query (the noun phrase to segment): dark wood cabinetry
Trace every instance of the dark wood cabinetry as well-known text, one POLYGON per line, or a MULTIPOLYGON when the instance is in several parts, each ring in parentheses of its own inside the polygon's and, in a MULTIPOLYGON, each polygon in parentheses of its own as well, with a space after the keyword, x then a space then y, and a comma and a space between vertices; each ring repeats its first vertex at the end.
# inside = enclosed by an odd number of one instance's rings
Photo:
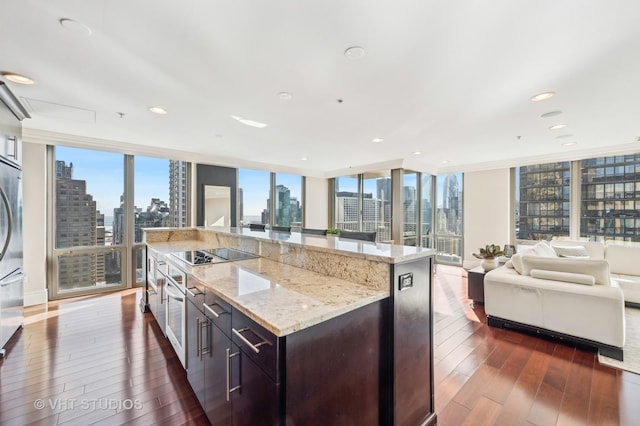
MULTIPOLYGON (((187 378, 201 405, 204 407, 205 397, 205 358, 210 350, 210 334, 208 329, 210 325, 202 310, 193 301, 188 299, 185 310, 186 314, 186 352, 187 378)), ((202 301, 199 306, 202 307, 202 301)))
POLYGON ((436 424, 433 393, 433 362, 431 281, 432 257, 424 257, 391 265, 389 272, 390 297, 369 304, 286 335, 278 337, 237 308, 221 298, 219 294, 190 275, 182 278, 186 288, 186 376, 212 425, 331 425, 346 424, 414 426, 436 424))

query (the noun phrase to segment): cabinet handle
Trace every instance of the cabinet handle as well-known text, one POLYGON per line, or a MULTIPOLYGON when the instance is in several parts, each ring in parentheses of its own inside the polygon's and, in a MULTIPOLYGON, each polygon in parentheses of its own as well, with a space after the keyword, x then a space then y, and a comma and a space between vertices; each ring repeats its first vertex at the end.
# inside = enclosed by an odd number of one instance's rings
POLYGON ((204 295, 204 292, 201 292, 199 288, 195 286, 191 287, 187 287, 186 290, 192 298, 193 297, 201 295, 204 295), (192 292, 193 289, 197 290, 197 293, 192 292))
POLYGON ((242 333, 246 331, 251 331, 259 337, 263 338, 262 337, 249 328, 247 327, 246 327, 239 330, 232 328, 232 332, 236 335, 245 343, 256 353, 260 353, 259 347, 269 343, 268 341, 264 339, 260 342, 254 345, 245 337, 240 333, 242 333))
POLYGON ((196 351, 197 357, 201 358, 201 351, 202 353, 201 346, 201 327, 200 318, 196 316, 196 327, 197 331, 196 338, 196 351))
POLYGON ((210 340, 209 325, 210 327, 209 321, 205 319, 199 323, 200 329, 199 328, 200 340, 200 359, 202 359, 204 355, 210 353, 210 340), (203 348, 203 340, 202 335, 203 329, 206 333, 206 338, 207 346, 203 348))
POLYGON ((203 303, 203 307, 207 310, 213 315, 217 318, 219 318, 219 316, 224 314, 228 314, 228 312, 224 310, 223 310, 219 313, 215 312, 212 308, 214 306, 221 306, 217 303, 213 303, 210 305, 205 304, 207 303, 203 303))
POLYGON ((230 386, 230 368, 231 358, 234 357, 239 356, 239 352, 232 353, 231 355, 229 347, 225 349, 226 357, 226 401, 230 401, 230 393, 240 389, 241 385, 236 386, 232 388, 230 386))

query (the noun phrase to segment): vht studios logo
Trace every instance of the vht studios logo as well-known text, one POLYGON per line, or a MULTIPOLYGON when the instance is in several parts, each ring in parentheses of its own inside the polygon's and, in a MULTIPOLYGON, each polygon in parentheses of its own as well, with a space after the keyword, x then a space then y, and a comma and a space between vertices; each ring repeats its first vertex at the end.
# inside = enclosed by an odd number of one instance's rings
POLYGON ((46 399, 48 400, 38 399, 34 401, 34 407, 39 410, 49 407, 53 410, 60 410, 64 411, 71 410, 129 410, 134 409, 139 410, 143 408, 143 404, 141 400, 123 399, 46 399))

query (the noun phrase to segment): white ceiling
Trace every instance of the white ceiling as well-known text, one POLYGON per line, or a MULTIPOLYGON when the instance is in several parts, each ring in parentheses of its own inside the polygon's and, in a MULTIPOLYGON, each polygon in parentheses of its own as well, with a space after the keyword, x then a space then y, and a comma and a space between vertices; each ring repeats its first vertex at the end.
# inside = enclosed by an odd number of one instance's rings
POLYGON ((348 170, 375 168, 374 164, 397 164, 423 171, 463 170, 474 165, 516 162, 534 158, 578 158, 586 153, 634 150, 640 133, 640 2, 636 0, 494 0, 490 1, 248 0, 0 0, 0 70, 26 74, 37 81, 30 87, 7 82, 16 95, 27 100, 34 118, 23 123, 26 128, 181 151, 212 163, 216 159, 283 170, 299 170, 311 175, 329 175, 348 170), (58 23, 61 18, 71 18, 91 28, 91 36, 67 30, 58 23), (367 52, 360 60, 349 60, 343 53, 349 46, 362 46, 367 52), (264 129, 248 127, 231 118, 231 114, 268 124, 264 129), (557 92, 551 100, 535 103, 528 98, 544 90, 557 92), (156 104, 169 110, 166 116, 151 114, 147 108, 156 104), (542 113, 562 109, 562 116, 540 119, 542 113), (276 94, 285 91, 294 95, 290 101, 280 100, 276 94), (568 128, 551 131, 549 125, 567 122, 568 128), (561 134, 573 134, 572 138, 557 139, 561 134), (386 139, 381 143, 370 142, 377 137, 386 139), (561 146, 571 140, 575 146, 561 146))

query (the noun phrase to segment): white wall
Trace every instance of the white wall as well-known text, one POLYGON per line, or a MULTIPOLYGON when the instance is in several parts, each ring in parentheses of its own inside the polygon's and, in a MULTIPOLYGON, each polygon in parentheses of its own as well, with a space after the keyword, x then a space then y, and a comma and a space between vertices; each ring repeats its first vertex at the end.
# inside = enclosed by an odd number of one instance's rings
POLYGON ((481 262, 472 256, 473 252, 478 252, 479 248, 492 243, 502 245, 510 243, 511 192, 510 187, 510 168, 477 172, 468 172, 464 174, 463 202, 464 240, 463 267, 468 269, 477 265, 481 262))
POLYGON ((305 191, 305 200, 306 204, 304 208, 305 224, 305 228, 325 229, 329 227, 328 202, 328 179, 311 177, 305 177, 306 184, 305 191))
POLYGON ((24 300, 25 306, 47 303, 46 270, 46 242, 47 238, 46 231, 46 146, 41 144, 23 143, 23 228, 24 250, 24 268, 26 276, 24 291, 24 300))

